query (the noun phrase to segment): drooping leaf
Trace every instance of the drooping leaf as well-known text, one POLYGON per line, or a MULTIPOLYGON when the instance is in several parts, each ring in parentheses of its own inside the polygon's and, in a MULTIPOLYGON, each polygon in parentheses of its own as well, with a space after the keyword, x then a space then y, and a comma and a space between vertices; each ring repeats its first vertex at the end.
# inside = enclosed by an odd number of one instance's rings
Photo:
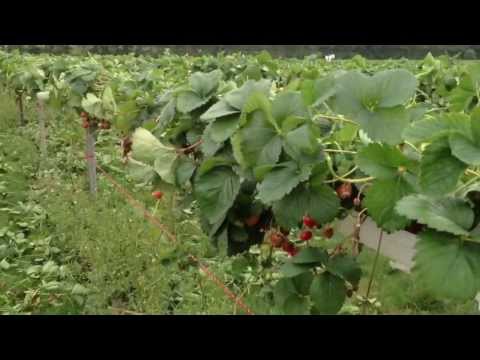
POLYGON ((322 314, 337 314, 344 304, 346 297, 346 289, 344 280, 326 271, 325 273, 315 276, 312 283, 310 291, 311 300, 314 304, 317 311, 322 314))
POLYGON ((139 112, 135 100, 130 100, 132 101, 128 101, 121 103, 118 107, 118 114, 114 119, 115 127, 123 131, 128 131, 133 127, 134 121, 137 116, 139 112))
POLYGON ((131 138, 132 142, 132 157, 137 160, 144 162, 148 164, 153 164, 159 155, 163 152, 170 152, 175 150, 173 148, 169 148, 162 144, 152 133, 147 130, 142 128, 138 128, 134 133, 131 138))
POLYGON ((370 77, 358 72, 349 72, 341 76, 337 82, 337 91, 334 103, 336 111, 347 116, 358 123, 372 140, 384 142, 395 145, 401 142, 401 135, 410 120, 410 116, 403 106, 415 93, 416 87, 416 80, 414 76, 405 70, 387 70, 370 77))
POLYGON ((417 86, 417 81, 414 75, 407 71, 402 69, 398 69, 394 70, 388 70, 377 73, 373 78, 374 90, 379 99, 378 106, 384 108, 389 108, 404 104, 415 95, 417 86))
POLYGON ((354 286, 357 286, 361 280, 362 272, 360 265, 354 257, 346 255, 337 255, 330 259, 326 265, 326 269, 332 274, 337 276, 348 282, 354 286))
POLYGON ((473 211, 470 207, 464 200, 455 198, 448 197, 436 199, 428 197, 424 195, 416 194, 418 195, 410 195, 404 198, 397 203, 396 209, 398 213, 412 220, 415 220, 422 224, 428 225, 429 227, 437 230, 451 233, 457 235, 468 235, 468 231, 473 224, 474 219, 474 215, 473 211))
POLYGON ((182 186, 186 184, 190 180, 194 173, 196 166, 193 160, 185 156, 181 156, 183 157, 178 158, 175 170, 175 181, 178 186, 182 186))
POLYGON ((308 111, 306 106, 300 93, 287 91, 276 96, 272 104, 272 114, 280 127, 284 121, 289 117, 306 118, 308 115, 308 111))
POLYGON ((201 149, 204 155, 207 156, 212 156, 216 154, 223 146, 223 143, 220 143, 213 140, 211 127, 209 124, 202 135, 202 140, 201 149))
POLYGON ((231 137, 239 127, 239 117, 236 113, 232 115, 216 119, 210 126, 210 133, 212 140, 218 143, 222 143, 231 137))
POLYGON ((299 169, 296 163, 290 162, 274 169, 266 175, 264 180, 258 185, 258 197, 263 203, 268 204, 282 199, 284 196, 289 194, 299 183, 308 179, 311 173, 311 168, 307 168, 299 169))
POLYGON ((309 124, 306 124, 290 132, 285 136, 284 149, 288 155, 298 163, 302 165, 318 163, 323 160, 323 155, 320 151, 321 147, 317 140, 319 136, 309 124))
POLYGON ((162 180, 170 184, 175 184, 175 162, 177 158, 177 153, 174 151, 166 151, 164 150, 159 152, 155 160, 154 165, 155 170, 162 180))
POLYGON ((359 114, 354 120, 359 123, 361 127, 367 134, 371 140, 375 141, 384 142, 391 145, 396 145, 402 142, 402 134, 409 123, 409 116, 407 111, 403 107, 399 106, 400 107, 386 108, 380 108, 374 112, 364 111, 359 114))
POLYGON ((232 139, 232 143, 237 161, 245 167, 248 168, 257 166, 277 163, 282 149, 282 140, 274 128, 267 120, 262 111, 254 111, 250 116, 245 126, 238 131, 232 139))
POLYGON ((156 173, 153 167, 133 159, 129 159, 131 160, 127 163, 128 175, 135 181, 139 183, 146 183, 153 180, 156 175, 156 173))
POLYGON ((240 110, 237 109, 229 105, 225 100, 221 100, 215 104, 200 117, 201 120, 208 121, 214 119, 221 118, 229 115, 236 114, 240 114, 240 110))
POLYGON ((309 272, 311 268, 311 264, 294 264, 294 263, 290 261, 285 263, 281 266, 280 271, 282 275, 288 278, 292 278, 297 276, 306 272, 309 272))
POLYGON ((268 95, 270 91, 271 86, 271 82, 268 80, 261 80, 256 82, 251 80, 249 80, 240 88, 232 91, 225 95, 224 99, 230 106, 238 110, 242 110, 245 104, 252 93, 259 92, 268 95))
POLYGON ((156 133, 162 133, 165 129, 172 121, 175 117, 176 111, 176 103, 175 99, 171 99, 165 106, 162 110, 159 117, 158 118, 158 122, 157 126, 154 131, 156 133))
POLYGON ((389 232, 392 232, 403 229, 410 222, 409 219, 397 213, 395 209, 397 202, 407 195, 412 194, 413 188, 403 177, 399 176, 397 178, 382 180, 376 180, 367 191, 365 197, 364 204, 368 209, 369 214, 379 227, 389 232))
POLYGON ((401 153, 398 149, 388 145, 375 143, 372 143, 360 150, 356 158, 356 163, 362 171, 369 175, 379 179, 391 179, 397 177, 399 174, 399 168, 404 167, 407 169, 413 165, 411 160, 401 153))
POLYGON ((449 144, 451 149, 451 153, 458 159, 467 164, 476 166, 480 166, 480 146, 477 145, 471 140, 465 136, 457 133, 450 135, 449 140, 449 144))
POLYGON ((292 278, 293 283, 298 293, 304 296, 308 296, 310 291, 311 284, 313 280, 313 275, 311 271, 309 271, 292 278))
POLYGON ((274 293, 275 303, 282 313, 288 315, 301 315, 308 314, 310 305, 309 306, 308 298, 301 296, 298 292, 292 279, 281 279, 276 285, 274 289, 274 293))
POLYGON ((309 187, 301 185, 294 189, 291 193, 281 200, 273 204, 273 209, 276 219, 280 225, 289 228, 295 227, 301 220, 303 216, 307 214, 316 220, 320 224, 324 224, 333 220, 339 211, 340 203, 338 197, 332 189, 321 182, 317 183, 311 183, 309 187))
POLYGON ((198 202, 202 214, 208 220, 210 224, 214 224, 224 216, 232 206, 240 190, 240 179, 231 168, 225 167, 217 167, 203 175, 195 177, 194 186, 194 195, 198 202))
POLYGON ((416 245, 417 252, 414 259, 415 264, 413 270, 419 282, 427 289, 440 298, 447 298, 464 301, 473 299, 480 290, 480 244, 469 242, 463 242, 456 236, 449 234, 429 230, 419 235, 419 240, 416 245))
POLYGON ((215 70, 209 73, 202 73, 198 72, 193 74, 190 78, 190 85, 193 91, 198 94, 202 98, 206 98, 214 92, 218 87, 223 73, 219 70, 215 70))
POLYGON ((305 264, 303 265, 319 265, 327 263, 328 255, 325 250, 319 248, 313 247, 308 247, 301 250, 296 256, 292 258, 291 263, 299 265, 305 264))
POLYGON ((424 193, 433 196, 442 196, 449 193, 454 190, 461 176, 467 167, 467 165, 452 155, 448 140, 449 139, 444 137, 436 140, 428 146, 423 153, 423 157, 420 164, 420 174, 419 183, 421 188, 424 193))
POLYGON ((183 91, 178 95, 177 102, 177 109, 182 113, 189 113, 196 109, 197 109, 206 104, 209 100, 209 98, 203 98, 195 92, 191 91, 183 91))
POLYGON ((203 161, 199 168, 198 173, 199 177, 207 173, 216 167, 225 166, 230 166, 234 165, 234 163, 233 159, 225 157, 226 156, 214 156, 216 157, 211 157, 203 161))
POLYGON ((436 137, 444 136, 449 134, 453 131, 458 132, 467 136, 470 132, 470 120, 468 116, 464 114, 455 113, 451 114, 444 114, 431 118, 423 119, 412 123, 403 131, 403 139, 412 143, 418 143, 425 142, 436 137))

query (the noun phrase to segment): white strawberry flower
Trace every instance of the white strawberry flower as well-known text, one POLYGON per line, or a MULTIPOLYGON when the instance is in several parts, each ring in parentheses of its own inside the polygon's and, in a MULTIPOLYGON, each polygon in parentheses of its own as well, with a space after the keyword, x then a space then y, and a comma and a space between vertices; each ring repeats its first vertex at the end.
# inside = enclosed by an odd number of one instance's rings
POLYGON ((328 62, 333 62, 331 61, 335 60, 335 56, 336 55, 333 54, 325 56, 325 60, 328 62))

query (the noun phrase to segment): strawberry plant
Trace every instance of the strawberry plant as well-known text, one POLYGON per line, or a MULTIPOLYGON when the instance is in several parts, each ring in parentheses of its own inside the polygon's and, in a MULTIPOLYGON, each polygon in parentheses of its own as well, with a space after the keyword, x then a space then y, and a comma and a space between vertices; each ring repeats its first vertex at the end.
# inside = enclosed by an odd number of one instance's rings
MULTIPOLYGON (((139 128, 133 135, 132 159, 152 176, 157 175, 164 181, 181 187, 191 194, 205 230, 215 242, 227 241, 230 255, 264 241, 263 229, 300 229, 302 222, 307 228, 299 234, 299 241, 306 243, 316 236, 331 239, 334 235, 333 228, 327 226, 317 236, 308 229, 331 222, 345 211, 364 206, 363 213, 369 216, 386 232, 402 230, 416 222, 426 226, 420 235, 415 274, 435 293, 463 298, 474 295, 480 288, 477 280, 476 237, 471 232, 477 224, 473 202, 465 195, 458 197, 458 191, 477 184, 476 165, 476 123, 478 112, 469 115, 439 112, 435 117, 418 111, 419 106, 415 101, 418 82, 412 74, 404 70, 386 70, 371 76, 354 71, 316 80, 301 92, 288 90, 278 91, 267 80, 248 81, 239 88, 220 95, 220 73, 194 74, 186 86, 171 92, 163 111, 167 114, 152 132, 139 128), (464 289, 456 289, 454 277, 466 273, 472 274, 464 289), (445 272, 453 254, 462 254, 447 276, 445 272), (315 121, 318 116, 334 122, 333 126, 325 128, 315 121), (332 148, 333 143, 348 131, 352 132, 339 147, 332 148), (425 261, 435 250, 440 256, 436 262, 425 261), (452 282, 437 282, 443 273, 452 282), (195 150, 189 154, 183 150, 193 145, 195 150), (340 168, 345 168, 346 175, 337 175, 340 168), (329 114, 318 114, 326 109, 329 114)), ((276 304, 289 313, 337 313, 352 290, 357 288, 360 276, 354 257, 338 247, 332 250, 299 245, 273 232, 268 240, 274 248, 281 247, 291 256, 282 271, 285 277, 276 286, 276 304)))
MULTIPOLYGON (((276 60, 265 52, 252 56, 238 54, 195 57, 166 54, 160 58, 126 56, 122 57, 23 56, 1 52, 0 57, 0 82, 24 102, 33 97, 55 110, 74 110, 90 138, 87 158, 94 173, 93 156, 96 134, 113 128, 121 132, 123 152, 131 176, 142 183, 153 182, 156 191, 151 194, 158 206, 164 191, 180 191, 182 204, 194 209, 203 230, 219 248, 226 248, 228 255, 242 254, 258 245, 267 250, 262 265, 282 276, 262 280, 262 286, 272 290, 274 307, 281 314, 337 314, 358 289, 362 274, 356 258, 360 249, 359 228, 367 215, 386 233, 404 230, 417 234, 419 239, 413 272, 416 281, 436 296, 463 300, 473 298, 480 289, 480 247, 479 243, 480 203, 480 114, 478 104, 480 81, 478 63, 460 64, 452 58, 427 56, 413 74, 389 61, 374 65, 359 56, 344 64, 337 61, 327 62, 321 57, 276 60), (334 224, 347 216, 358 218, 353 234, 342 234, 334 224)), ((374 274, 373 268, 364 302, 371 303, 369 293, 374 274)))

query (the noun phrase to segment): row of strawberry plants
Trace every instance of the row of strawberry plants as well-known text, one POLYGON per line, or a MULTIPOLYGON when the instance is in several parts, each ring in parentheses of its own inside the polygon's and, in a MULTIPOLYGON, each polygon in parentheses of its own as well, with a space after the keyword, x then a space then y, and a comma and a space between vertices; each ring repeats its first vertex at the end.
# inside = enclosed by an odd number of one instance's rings
MULTIPOLYGON (((219 91, 221 72, 192 74, 188 85, 170 91, 162 96, 163 109, 158 122, 149 130, 141 127, 134 132, 130 166, 142 177, 151 178, 157 176, 191 195, 205 230, 216 242, 227 241, 230 254, 247 250, 251 245, 270 240, 273 247, 283 247, 291 257, 280 269, 284 277, 276 285, 276 302, 285 312, 304 313, 337 313, 348 295, 357 289, 361 276, 355 253, 348 253, 347 238, 332 250, 307 245, 314 234, 302 226, 323 228, 317 235, 326 238, 333 220, 352 211, 359 211, 369 216, 387 233, 410 228, 414 225, 421 228, 414 271, 420 281, 437 296, 458 299, 471 299, 480 289, 480 247, 477 191, 480 176, 476 168, 480 163, 480 109, 470 106, 457 113, 455 101, 444 111, 429 112, 424 103, 416 103, 418 80, 406 70, 388 70, 369 76, 356 71, 336 73, 314 81, 304 81, 299 91, 278 91, 268 80, 250 81, 228 92, 219 91), (345 175, 338 175, 338 170, 345 163, 349 164, 345 175), (327 126, 325 119, 334 123, 327 126)), ((470 81, 478 92, 479 82, 474 77, 479 66, 475 65, 460 76, 459 84, 470 81)))
MULTIPOLYGON (((445 71, 437 60, 426 58, 417 77, 404 70, 384 71, 371 76, 356 72, 337 72, 318 78, 319 72, 288 82, 285 90, 277 78, 272 82, 259 76, 257 81, 243 79, 239 84, 221 81, 225 71, 193 74, 186 85, 173 89, 154 99, 153 95, 161 89, 154 80, 143 83, 131 71, 109 72, 94 60, 65 65, 66 71, 50 77, 54 85, 47 94, 62 94, 66 105, 88 113, 83 117, 105 124, 112 122, 126 132, 137 128, 132 137, 133 149, 129 165, 140 181, 156 178, 180 188, 193 199, 205 231, 216 242, 226 241, 231 255, 269 239, 274 247, 281 247, 291 256, 282 269, 284 277, 276 286, 276 302, 285 312, 326 313, 337 312, 347 296, 357 289, 361 276, 355 257, 358 253, 347 254, 347 236, 332 249, 308 246, 314 232, 300 227, 316 224, 324 231, 315 232, 315 236, 331 238, 331 222, 354 210, 370 215, 385 232, 421 226, 421 232, 415 271, 421 281, 437 295, 462 299, 472 297, 479 290, 476 228, 478 223, 475 198, 478 177, 477 136, 478 66, 445 71), (150 112, 139 118, 138 99, 150 92, 150 112), (466 277, 459 285, 457 278, 461 276, 466 277)), ((34 91, 43 94, 39 85, 34 91)))

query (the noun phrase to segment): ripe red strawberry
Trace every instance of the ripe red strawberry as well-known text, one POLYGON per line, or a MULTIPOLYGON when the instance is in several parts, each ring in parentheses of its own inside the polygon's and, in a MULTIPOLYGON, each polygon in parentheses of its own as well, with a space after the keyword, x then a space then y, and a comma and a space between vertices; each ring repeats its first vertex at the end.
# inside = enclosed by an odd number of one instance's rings
POLYGON ((152 195, 155 199, 159 200, 162 199, 163 195, 164 195, 163 192, 159 191, 156 191, 152 193, 152 195))
POLYGON ((84 119, 82 123, 82 128, 87 129, 90 127, 90 126, 89 122, 84 119))
POLYGON ((282 249, 286 252, 292 257, 298 254, 299 250, 293 243, 289 242, 284 242, 283 246, 282 244, 282 249))
POLYGON ((344 183, 338 187, 337 190, 337 194, 340 199, 345 200, 351 197, 352 195, 352 187, 351 183, 344 183))
POLYGON ((260 216, 256 215, 253 215, 251 216, 245 220, 245 224, 249 227, 253 227, 257 225, 258 224, 260 220, 260 216))
POLYGON ((304 225, 308 227, 309 228, 314 228, 318 226, 317 222, 312 218, 309 216, 304 216, 303 221, 304 225))
POLYGON ((313 235, 311 231, 305 231, 300 234, 300 239, 303 241, 307 241, 312 240, 310 239, 314 236, 313 235))
POLYGON ((323 236, 328 239, 331 239, 333 237, 334 233, 334 229, 332 227, 328 227, 323 230, 323 236))
POLYGON ((273 247, 278 248, 283 247, 286 242, 285 239, 286 238, 279 233, 272 233, 270 237, 271 243, 273 247))

